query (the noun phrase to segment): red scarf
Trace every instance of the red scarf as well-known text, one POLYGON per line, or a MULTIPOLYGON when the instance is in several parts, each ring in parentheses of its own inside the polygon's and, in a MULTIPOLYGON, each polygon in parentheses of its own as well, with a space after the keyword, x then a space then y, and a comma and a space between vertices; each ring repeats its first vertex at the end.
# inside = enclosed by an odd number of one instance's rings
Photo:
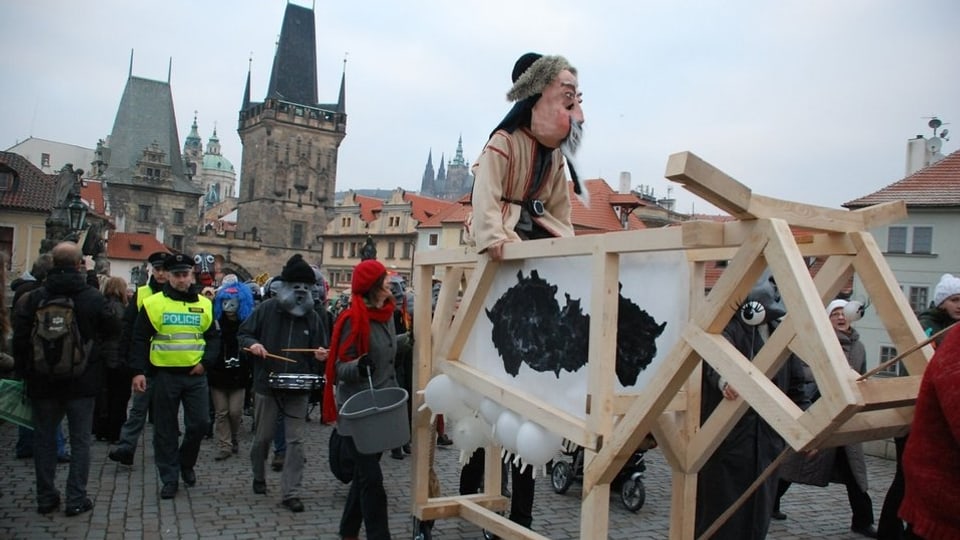
POLYGON ((325 369, 325 381, 322 406, 322 423, 329 424, 336 422, 338 413, 338 409, 334 397, 334 390, 336 383, 336 362, 352 362, 369 351, 370 319, 383 324, 392 318, 395 309, 392 297, 380 308, 371 308, 366 305, 361 294, 353 293, 351 299, 351 306, 341 314, 334 326, 331 343, 325 369), (341 339, 342 328, 347 319, 351 320, 349 332, 345 339, 341 339), (354 347, 353 357, 348 351, 354 347))

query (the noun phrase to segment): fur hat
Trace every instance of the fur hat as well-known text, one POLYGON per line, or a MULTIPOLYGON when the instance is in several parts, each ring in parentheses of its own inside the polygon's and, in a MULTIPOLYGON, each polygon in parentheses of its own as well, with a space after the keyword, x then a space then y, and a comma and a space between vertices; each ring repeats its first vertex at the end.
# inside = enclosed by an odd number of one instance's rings
POLYGON ((375 284, 380 277, 386 274, 386 269, 383 264, 374 259, 368 259, 358 264, 354 269, 352 278, 351 289, 352 293, 362 295, 368 292, 375 284))
POLYGON ((543 89, 554 80, 561 71, 565 69, 571 71, 575 76, 577 72, 563 56, 543 56, 536 53, 526 53, 516 61, 512 74, 513 86, 507 94, 507 100, 512 102, 519 101, 531 96, 542 93, 543 89))
POLYGON ((950 274, 943 274, 935 288, 933 301, 935 307, 939 307, 948 297, 955 295, 960 294, 960 279, 950 274))
POLYGON ((168 257, 168 253, 160 251, 150 254, 147 260, 150 265, 156 268, 162 268, 167 257, 168 257))
POLYGON ((839 299, 835 299, 828 304, 826 308, 826 313, 829 318, 833 311, 839 308, 844 308, 848 304, 848 300, 839 299))
POLYGON ((283 268, 280 276, 280 280, 287 282, 306 283, 311 285, 315 284, 315 275, 313 270, 300 254, 294 254, 287 262, 283 268))

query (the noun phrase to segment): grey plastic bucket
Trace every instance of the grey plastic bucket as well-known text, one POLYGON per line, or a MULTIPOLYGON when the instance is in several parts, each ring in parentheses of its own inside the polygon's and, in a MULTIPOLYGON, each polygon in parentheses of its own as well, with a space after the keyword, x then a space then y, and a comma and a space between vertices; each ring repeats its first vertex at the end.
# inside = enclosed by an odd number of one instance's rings
POLYGON ((405 389, 394 387, 389 388, 364 390, 352 396, 344 403, 339 412, 338 432, 345 436, 351 436, 358 451, 365 454, 374 454, 398 447, 410 441, 410 427, 405 404, 409 396, 405 389))

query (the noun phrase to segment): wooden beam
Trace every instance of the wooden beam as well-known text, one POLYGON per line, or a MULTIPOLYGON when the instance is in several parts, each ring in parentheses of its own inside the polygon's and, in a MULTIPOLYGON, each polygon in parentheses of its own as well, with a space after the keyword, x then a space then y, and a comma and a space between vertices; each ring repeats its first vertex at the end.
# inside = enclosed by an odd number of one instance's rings
MULTIPOLYGON (((900 350, 906 350, 926 337, 906 297, 900 289, 896 277, 891 271, 873 237, 868 233, 856 233, 849 235, 858 249, 858 254, 854 261, 854 267, 862 282, 867 293, 872 301, 876 312, 894 344, 900 350)), ((922 375, 932 356, 932 348, 926 346, 917 354, 911 354, 902 362, 910 375, 922 375)))
POLYGON ((585 448, 595 448, 599 445, 597 436, 587 429, 585 421, 570 414, 546 402, 533 397, 518 389, 511 388, 503 385, 498 379, 462 362, 442 362, 439 369, 464 386, 469 388, 553 432, 585 448))
POLYGON ((510 500, 501 495, 491 496, 483 494, 464 495, 434 498, 417 509, 413 515, 422 521, 456 517, 460 515, 462 505, 466 502, 486 508, 492 511, 502 511, 509 508, 510 500))
POLYGON ((758 219, 767 218, 783 219, 792 226, 818 231, 851 232, 863 230, 863 216, 849 211, 798 203, 754 194, 750 203, 749 212, 758 219))
POLYGON ((722 223, 710 221, 691 221, 681 224, 682 238, 683 246, 689 248, 701 248, 722 246, 724 243, 724 227, 722 223))
MULTIPOLYGON (((583 489, 581 495, 582 499, 580 521, 580 538, 584 540, 601 539, 608 538, 609 524, 609 512, 610 484, 594 485, 591 490, 583 489)), ((584 459, 588 458, 587 454, 595 456, 594 452, 587 452, 584 459)))
POLYGON ((490 532, 503 538, 534 540, 549 540, 548 538, 509 520, 505 517, 493 512, 470 500, 465 500, 461 502, 460 516, 490 532))
POLYGON ((860 381, 856 385, 862 395, 865 404, 864 409, 868 411, 884 408, 897 408, 914 405, 918 396, 922 376, 906 376, 904 377, 881 377, 860 381))
POLYGON ((749 211, 752 193, 748 187, 729 176, 689 151, 672 154, 668 159, 665 174, 666 178, 682 184, 686 189, 706 200, 715 206, 740 219, 750 219, 754 217, 749 211))
MULTIPOLYGON (((413 371, 413 389, 423 389, 432 376, 433 368, 431 318, 432 266, 415 265, 413 276, 414 291, 417 296, 414 306, 413 321, 414 326, 413 330, 415 337, 412 367, 413 371)), ((433 462, 433 453, 419 451, 413 454, 413 462, 411 474, 411 503, 413 511, 426 502, 429 496, 429 477, 433 462)), ((425 415, 413 415, 411 441, 415 449, 432 448, 435 442, 434 429, 425 415)), ((409 398, 412 410, 416 412, 423 402, 423 396, 415 392, 409 398)))
POLYGON ((908 216, 907 211, 906 202, 902 200, 898 200, 874 205, 855 210, 853 213, 860 214, 864 225, 864 229, 872 229, 888 225, 904 219, 908 216))
POLYGON ((849 444, 871 440, 880 440, 908 434, 913 417, 913 406, 893 409, 885 409, 861 412, 853 416, 845 423, 822 442, 819 446, 826 447, 843 446, 849 444))
POLYGON ((487 256, 481 255, 477 261, 477 268, 473 273, 464 292, 460 306, 457 310, 449 332, 444 339, 439 352, 442 358, 458 360, 478 315, 483 308, 484 301, 499 268, 499 263, 491 261, 487 256))

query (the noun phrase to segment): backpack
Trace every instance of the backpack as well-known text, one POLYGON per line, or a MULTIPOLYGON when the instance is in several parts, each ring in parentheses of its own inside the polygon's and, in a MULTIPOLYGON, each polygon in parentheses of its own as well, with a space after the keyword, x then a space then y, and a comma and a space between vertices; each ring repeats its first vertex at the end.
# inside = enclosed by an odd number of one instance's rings
POLYGON ((93 347, 93 340, 84 341, 80 333, 73 299, 66 297, 43 298, 37 306, 32 336, 33 346, 33 369, 35 373, 58 379, 77 378, 85 372, 90 354, 93 347))

